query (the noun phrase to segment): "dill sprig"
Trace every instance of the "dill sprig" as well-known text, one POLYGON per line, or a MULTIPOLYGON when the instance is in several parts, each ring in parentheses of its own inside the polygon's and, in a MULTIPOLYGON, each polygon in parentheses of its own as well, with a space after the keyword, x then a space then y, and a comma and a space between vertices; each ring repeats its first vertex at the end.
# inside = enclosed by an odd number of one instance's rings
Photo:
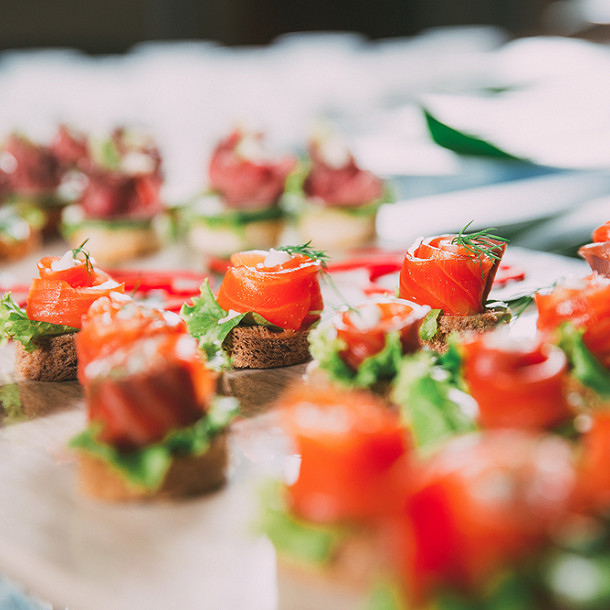
POLYGON ((284 251, 291 255, 300 254, 305 256, 321 264, 322 268, 326 269, 330 257, 325 251, 319 250, 315 250, 309 246, 311 246, 311 240, 303 244, 279 246, 275 249, 282 251, 284 251))
POLYGON ((320 262, 322 278, 327 281, 330 287, 336 296, 349 310, 353 310, 337 286, 327 267, 330 257, 325 251, 319 250, 314 250, 311 246, 311 240, 303 244, 297 245, 290 245, 280 246, 275 249, 284 251, 291 255, 296 254, 301 254, 308 257, 316 262, 320 262))
POLYGON ((465 233, 474 220, 470 220, 451 241, 452 244, 459 245, 463 247, 472 254, 472 259, 476 258, 481 264, 483 255, 498 262, 502 258, 496 252, 502 250, 503 244, 508 242, 508 239, 491 233, 496 228, 485 229, 472 233, 465 233))
POLYGON ((89 277, 93 271, 93 265, 91 261, 91 257, 89 252, 83 248, 89 240, 88 237, 81 245, 76 248, 72 250, 73 259, 77 259, 79 254, 82 254, 85 260, 85 267, 89 277))

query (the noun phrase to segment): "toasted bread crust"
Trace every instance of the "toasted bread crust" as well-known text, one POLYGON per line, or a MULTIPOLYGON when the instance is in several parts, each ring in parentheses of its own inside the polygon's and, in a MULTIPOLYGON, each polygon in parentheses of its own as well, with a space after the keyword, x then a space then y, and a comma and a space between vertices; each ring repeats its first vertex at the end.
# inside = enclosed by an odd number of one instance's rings
POLYGON ((69 244, 75 248, 87 240, 87 248, 98 264, 106 265, 114 265, 129 260, 154 253, 159 250, 161 244, 158 234, 152 224, 130 225, 122 226, 118 223, 115 227, 85 223, 72 232, 68 238, 69 244))
POLYGON ((30 353, 26 352, 21 343, 16 341, 15 358, 15 372, 26 379, 41 381, 67 381, 77 379, 77 356, 74 338, 75 332, 66 334, 49 337, 40 337, 34 340, 37 349, 30 353))
POLYGON ((441 314, 437 320, 438 328, 436 333, 432 339, 423 341, 422 343, 437 352, 444 353, 447 349, 447 337, 453 332, 473 332, 482 333, 487 331, 508 320, 506 311, 487 310, 481 313, 463 316, 456 316, 441 314))
POLYGON ((108 501, 131 501, 178 498, 199 495, 221 487, 226 482, 226 471, 228 463, 228 432, 223 432, 213 439, 207 451, 201 455, 191 456, 175 456, 160 488, 152 490, 140 487, 128 482, 122 474, 102 460, 85 452, 79 456, 79 486, 82 492, 97 499, 108 501))
POLYGON ((308 338, 309 330, 287 330, 275 331, 263 326, 238 326, 232 329, 222 345, 232 358, 233 368, 274 368, 304 363, 310 359, 308 338))

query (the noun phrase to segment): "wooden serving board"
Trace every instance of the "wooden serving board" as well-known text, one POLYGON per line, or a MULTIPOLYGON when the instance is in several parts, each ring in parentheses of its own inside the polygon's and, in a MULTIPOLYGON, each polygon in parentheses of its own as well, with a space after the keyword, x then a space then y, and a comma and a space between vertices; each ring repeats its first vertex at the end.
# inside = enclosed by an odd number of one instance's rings
MULTIPOLYGON (((168 608, 224 610, 272 610, 276 605, 275 555, 269 543, 255 532, 258 485, 268 475, 278 475, 284 465, 285 445, 270 408, 285 385, 304 374, 304 365, 273 370, 231 372, 221 380, 223 392, 239 396, 244 417, 233 426, 231 471, 228 486, 209 496, 188 501, 115 505, 90 500, 78 492, 75 476, 75 456, 66 449, 68 439, 85 426, 85 407, 81 388, 76 382, 44 383, 16 379, 13 370, 13 345, 0 348, 0 571, 33 593, 59 607, 69 607, 78 610, 164 610, 168 608)), ((511 260, 528 268, 528 283, 545 287, 565 273, 586 274, 584 263, 541 254, 519 252, 511 260)), ((342 279, 344 289, 355 279, 354 275, 342 279)))

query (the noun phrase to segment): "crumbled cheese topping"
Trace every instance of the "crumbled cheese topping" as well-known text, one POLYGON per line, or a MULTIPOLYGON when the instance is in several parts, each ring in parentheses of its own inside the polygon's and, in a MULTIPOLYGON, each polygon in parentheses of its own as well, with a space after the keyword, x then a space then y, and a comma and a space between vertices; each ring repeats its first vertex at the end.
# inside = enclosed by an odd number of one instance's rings
POLYGON ((59 260, 56 260, 51 263, 51 271, 60 271, 69 269, 81 263, 79 260, 74 258, 72 250, 68 250, 59 260))
POLYGON ((255 162, 266 160, 267 156, 262 146, 261 139, 253 134, 245 134, 237 145, 235 149, 236 154, 241 158, 255 162))
POLYGON ((263 267, 272 267, 283 264, 291 260, 291 256, 288 252, 281 250, 276 250, 271 248, 263 263, 263 267))
POLYGON ((378 324, 381 319, 381 310, 375 303, 371 303, 360 306, 356 311, 351 312, 350 319, 353 325, 358 329, 364 331, 374 327, 378 324))
POLYGON ((586 279, 574 276, 567 276, 564 281, 561 287, 571 290, 585 290, 587 286, 586 279))
POLYGON ((95 286, 90 287, 94 289, 105 290, 113 288, 114 288, 119 285, 118 284, 115 280, 109 279, 103 283, 95 286))

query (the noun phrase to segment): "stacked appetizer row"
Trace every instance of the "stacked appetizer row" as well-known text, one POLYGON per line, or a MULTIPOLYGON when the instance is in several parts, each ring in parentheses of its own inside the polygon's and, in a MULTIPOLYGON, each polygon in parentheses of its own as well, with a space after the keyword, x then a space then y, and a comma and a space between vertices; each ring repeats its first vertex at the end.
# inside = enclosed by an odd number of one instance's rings
POLYGON ((88 238, 88 248, 101 264, 113 266, 123 261, 152 253, 162 247, 168 223, 196 250, 208 257, 225 258, 236 251, 277 246, 292 231, 298 241, 316 240, 317 247, 341 250, 369 243, 375 236, 375 214, 380 204, 388 200, 382 181, 371 173, 358 167, 345 142, 334 132, 328 129, 311 140, 307 161, 291 157, 273 158, 263 149, 262 134, 238 129, 220 142, 212 153, 207 172, 208 189, 188 205, 169 207, 162 200, 163 173, 159 149, 149 137, 136 130, 117 129, 107 138, 94 138, 61 126, 50 145, 38 145, 21 135, 12 134, 4 144, 0 157, 0 198, 5 238, 0 253, 6 250, 6 258, 18 256, 37 246, 41 227, 48 233, 59 230, 73 248, 88 238))
POLYGON ((263 149, 262 134, 238 129, 218 145, 212 155, 209 166, 209 191, 197 200, 185 214, 191 246, 207 255, 227 257, 234 252, 256 248, 268 249, 279 244, 287 231, 295 236, 293 241, 314 243, 315 247, 338 252, 370 243, 375 235, 375 217, 380 204, 390 201, 381 179, 358 166, 345 141, 334 130, 320 128, 310 142, 308 158, 300 160, 292 157, 272 158, 263 149))
POLYGON ((36 242, 35 236, 40 229, 46 234, 57 235, 59 230, 74 248, 86 239, 101 261, 114 264, 122 260, 154 251, 159 245, 156 232, 152 230, 151 220, 163 210, 160 197, 162 181, 160 154, 154 143, 140 132, 117 129, 107 139, 88 138, 62 125, 49 145, 36 144, 20 134, 12 134, 4 144, 0 157, 0 198, 2 213, 8 217, 28 222, 29 233, 5 230, 7 258, 28 251, 36 242))

